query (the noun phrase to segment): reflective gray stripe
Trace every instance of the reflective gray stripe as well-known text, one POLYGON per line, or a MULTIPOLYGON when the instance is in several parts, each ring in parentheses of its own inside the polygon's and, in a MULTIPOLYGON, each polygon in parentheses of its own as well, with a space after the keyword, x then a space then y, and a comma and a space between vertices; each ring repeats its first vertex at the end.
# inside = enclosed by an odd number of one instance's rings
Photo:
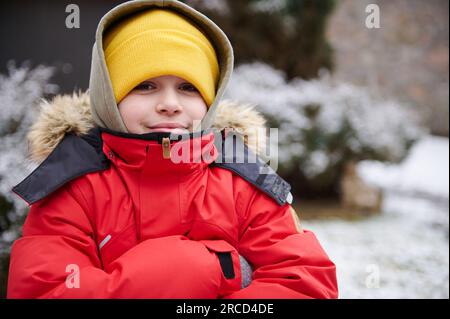
POLYGON ((291 192, 289 192, 289 194, 287 196, 286 201, 288 204, 292 204, 293 200, 293 196, 291 192))
POLYGON ((99 249, 100 249, 111 239, 111 235, 107 235, 102 241, 99 245, 99 249))

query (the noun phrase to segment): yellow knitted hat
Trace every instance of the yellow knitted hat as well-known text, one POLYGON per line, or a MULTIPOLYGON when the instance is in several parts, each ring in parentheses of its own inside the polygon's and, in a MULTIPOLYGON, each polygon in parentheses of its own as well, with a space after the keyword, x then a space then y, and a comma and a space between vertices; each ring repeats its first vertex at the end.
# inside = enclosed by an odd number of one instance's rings
POLYGON ((183 17, 172 11, 160 9, 153 9, 133 15, 107 30, 103 40, 103 46, 107 65, 116 101, 118 103, 132 90, 139 84, 150 78, 166 75, 173 75, 184 79, 194 85, 199 91, 208 107, 214 102, 219 74, 219 65, 214 47, 203 33, 193 24, 183 17))

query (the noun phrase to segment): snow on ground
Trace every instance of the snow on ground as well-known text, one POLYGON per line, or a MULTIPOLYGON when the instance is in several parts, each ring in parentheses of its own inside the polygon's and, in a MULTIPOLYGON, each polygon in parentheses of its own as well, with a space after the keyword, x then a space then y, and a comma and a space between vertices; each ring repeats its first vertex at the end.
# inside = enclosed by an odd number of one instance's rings
POLYGON ((409 155, 401 165, 388 165, 376 162, 367 161, 360 164, 359 169, 359 173, 368 183, 379 186, 385 189, 394 189, 400 192, 414 193, 421 195, 434 197, 449 198, 449 142, 448 138, 436 137, 429 136, 424 138, 413 147, 409 155))
POLYGON ((426 137, 415 145, 403 163, 395 166, 372 162, 361 163, 358 170, 366 181, 383 188, 385 195, 382 214, 359 221, 329 220, 304 220, 304 227, 315 232, 327 253, 337 266, 338 280, 341 298, 449 298, 449 158, 449 149, 448 138, 426 137))

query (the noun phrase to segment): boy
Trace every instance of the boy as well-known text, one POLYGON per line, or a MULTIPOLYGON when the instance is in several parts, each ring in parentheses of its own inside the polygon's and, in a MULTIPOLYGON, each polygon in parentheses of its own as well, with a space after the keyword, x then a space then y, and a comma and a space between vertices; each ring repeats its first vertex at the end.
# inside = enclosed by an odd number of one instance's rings
MULTIPOLYGON (((23 228, 23 236, 12 246, 8 291, 8 298, 337 298, 335 268, 312 233, 302 229, 289 202, 289 185, 275 174, 263 175, 258 172, 263 165, 222 161, 237 156, 221 144, 212 128, 234 127, 247 129, 263 125, 263 120, 255 111, 232 104, 218 105, 233 69, 233 51, 228 39, 216 25, 202 14, 179 1, 129 1, 108 12, 99 23, 93 53, 89 96, 57 97, 52 104, 45 107, 29 135, 34 157, 44 162, 13 190, 32 206, 23 228), (183 161, 173 160, 185 149, 192 150, 183 161), (243 278, 250 270, 251 280, 243 278)), ((219 134, 220 138, 229 139, 227 134, 219 134)))

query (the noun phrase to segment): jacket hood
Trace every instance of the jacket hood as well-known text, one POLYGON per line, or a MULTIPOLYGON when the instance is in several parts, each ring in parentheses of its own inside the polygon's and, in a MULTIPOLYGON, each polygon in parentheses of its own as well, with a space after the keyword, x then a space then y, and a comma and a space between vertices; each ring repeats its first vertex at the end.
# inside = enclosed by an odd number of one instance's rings
POLYGON ((114 23, 128 16, 137 12, 154 8, 160 8, 172 10, 190 20, 200 28, 208 37, 215 49, 219 64, 220 74, 215 98, 204 118, 193 131, 199 131, 211 128, 215 124, 219 105, 229 81, 233 70, 234 60, 233 50, 229 40, 222 30, 212 21, 206 16, 185 4, 175 0, 139 0, 126 2, 115 7, 103 16, 97 27, 95 38, 95 42, 93 46, 91 70, 89 86, 89 95, 92 118, 98 126, 107 128, 115 131, 127 133, 128 131, 121 117, 117 107, 111 82, 106 64, 103 47, 103 36, 106 29, 114 23))
MULTIPOLYGON (((40 114, 28 133, 29 155, 30 159, 36 162, 42 162, 56 147, 67 133, 78 135, 85 135, 91 129, 97 125, 92 114, 91 109, 89 94, 88 92, 78 92, 71 95, 57 95, 50 101, 44 100, 40 106, 40 114)), ((260 155, 265 153, 266 139, 266 135, 261 133, 260 128, 264 128, 266 121, 262 114, 255 110, 255 106, 248 104, 241 104, 227 100, 223 100, 216 107, 216 112, 215 121, 210 127, 219 130, 229 128, 233 129, 238 133, 242 135, 247 146, 255 152, 260 155)))

